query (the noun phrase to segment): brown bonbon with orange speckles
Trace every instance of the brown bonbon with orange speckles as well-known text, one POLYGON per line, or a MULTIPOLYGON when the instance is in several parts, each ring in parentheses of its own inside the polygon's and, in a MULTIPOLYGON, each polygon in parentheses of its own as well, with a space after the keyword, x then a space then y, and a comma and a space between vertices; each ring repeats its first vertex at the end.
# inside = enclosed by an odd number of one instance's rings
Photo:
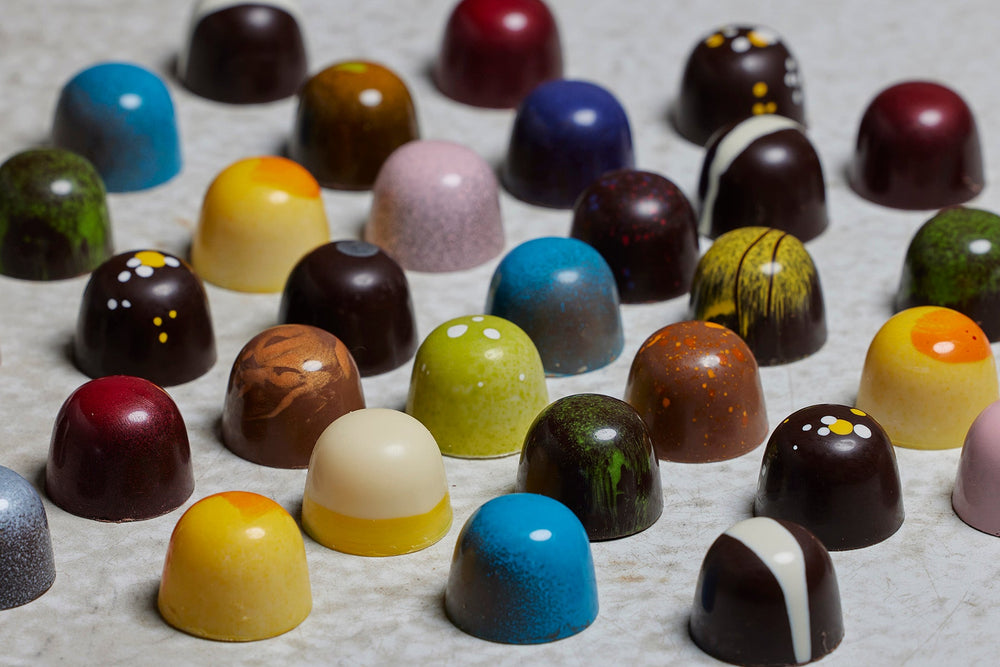
POLYGON ((768 431, 764 395, 755 358, 743 340, 728 328, 711 322, 687 321, 669 325, 653 333, 641 346, 632 363, 625 391, 625 400, 637 409, 650 431, 657 455, 662 460, 700 463, 731 459, 753 450, 763 441, 768 431))
POLYGON ((222 418, 222 437, 226 446, 241 457, 263 465, 282 468, 307 468, 316 440, 327 426, 342 415, 365 406, 358 369, 346 346, 336 337, 321 329, 307 325, 289 324, 270 328, 257 335, 246 344, 235 361, 230 375, 222 418))

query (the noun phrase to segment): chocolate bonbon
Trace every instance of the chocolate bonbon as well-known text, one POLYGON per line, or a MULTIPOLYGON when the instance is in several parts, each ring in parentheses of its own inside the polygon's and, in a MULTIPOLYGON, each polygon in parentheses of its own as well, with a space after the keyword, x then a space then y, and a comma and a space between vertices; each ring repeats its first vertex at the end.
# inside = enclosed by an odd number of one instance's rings
POLYGON ((416 419, 402 412, 381 408, 355 410, 340 417, 324 430, 317 440, 309 465, 302 505, 302 523, 306 532, 323 546, 343 552, 367 556, 387 556, 405 554, 423 549, 443 538, 452 524, 452 511, 441 453, 431 433, 416 419))
POLYGON ((693 209, 682 191, 671 181, 655 173, 627 169, 606 173, 589 185, 576 202, 570 236, 588 243, 600 252, 614 273, 620 298, 623 303, 637 303, 666 300, 687 293, 698 259, 697 225, 693 209))
POLYGON ((520 492, 538 493, 558 500, 571 509, 581 521, 591 540, 608 540, 635 534, 651 526, 662 514, 663 502, 658 461, 646 426, 633 407, 616 398, 597 394, 576 394, 559 399, 544 409, 534 421, 526 436, 518 468, 515 489, 520 492))
POLYGON ((91 271, 112 254, 112 232, 103 183, 92 165, 84 158, 63 149, 37 149, 18 153, 7 159, 0 168, 0 274, 16 278, 35 280, 54 280, 73 277, 91 271))
POLYGON ((446 25, 434 71, 434 81, 441 92, 454 100, 475 106, 493 108, 515 108, 527 94, 540 83, 561 77, 563 69, 562 50, 557 24, 549 8, 540 0, 463 0, 455 5, 446 25))
POLYGON ((779 36, 765 26, 727 25, 716 30, 699 42, 688 57, 672 116, 676 128, 684 138, 703 146, 716 131, 725 126, 755 115, 777 114, 805 124, 804 99, 799 65, 779 36))
POLYGON ((520 451, 526 433, 536 415, 549 402, 543 367, 537 350, 528 335, 513 323, 490 315, 463 316, 446 321, 433 330, 420 345, 413 366, 405 412, 416 418, 429 429, 444 454, 464 458, 485 458, 509 455, 520 451))
POLYGON ((955 484, 952 495, 952 505, 955 512, 966 524, 991 535, 1000 536, 1000 505, 996 502, 1000 494, 1000 401, 993 401, 977 416, 966 434, 957 471, 955 484))
POLYGON ((529 493, 516 493, 495 498, 478 508, 466 522, 457 540, 445 593, 445 608, 449 619, 462 631, 480 638, 508 644, 536 644, 554 641, 584 631, 598 615, 597 583, 587 535, 576 516, 564 505, 548 497, 529 493))
POLYGON ((233 364, 227 387, 221 425, 222 438, 227 448, 246 459, 262 465, 281 468, 306 468, 319 435, 328 425, 345 413, 365 407, 359 372, 346 346, 332 334, 312 326, 287 324, 266 329, 246 343, 233 364))
POLYGON ((739 227, 768 226, 790 233, 803 242, 813 239, 825 230, 828 224, 825 189, 822 167, 816 151, 799 123, 783 116, 768 114, 748 118, 715 134, 708 146, 700 175, 699 196, 701 203, 700 232, 711 239, 739 227))
POLYGON ((498 255, 504 244, 497 182, 491 167, 471 149, 453 142, 424 140, 408 142, 392 153, 382 167, 375 182, 371 212, 365 227, 365 238, 383 249, 406 269, 433 272, 455 271, 475 267, 498 255))
POLYGON ((766 366, 791 362, 816 353, 826 341, 827 333, 823 295, 816 268, 808 252, 797 238, 777 229, 760 227, 745 227, 728 232, 719 237, 700 260, 693 280, 690 299, 691 318, 715 322, 730 328, 744 338, 759 364, 766 366))
POLYGON ((216 362, 215 341, 207 296, 200 280, 185 262, 170 254, 154 250, 137 250, 118 255, 105 262, 92 274, 82 297, 73 344, 75 363, 89 377, 112 375, 130 375, 142 377, 162 386, 171 386, 190 381, 206 373, 216 362))
POLYGON ((988 211, 957 206, 942 210, 925 222, 912 238, 908 246, 894 306, 899 310, 922 305, 934 305, 952 308, 972 318, 983 329, 990 341, 1000 340, 1000 216, 988 211))
POLYGON ((58 100, 53 126, 53 141, 56 146, 81 154, 94 164, 108 191, 114 193, 144 190, 167 182, 180 172, 182 165, 180 138, 172 100, 166 85, 156 74, 140 66, 128 63, 109 62, 92 66, 78 73, 63 87, 58 100))
POLYGON ((648 337, 634 357, 625 389, 625 400, 635 408, 649 429, 659 459, 684 462, 712 462, 735 458, 756 448, 767 437, 768 427, 763 388, 754 356, 742 339, 724 326, 704 321, 690 321, 667 325, 648 337))
POLYGON ((405 143, 419 138, 419 129, 413 101, 405 84, 394 72, 377 63, 358 61, 334 64, 310 78, 301 91, 295 126, 288 148, 290 157, 308 169, 323 187, 350 190, 370 189, 382 165, 392 152, 405 143))
POLYGON ((377 246, 362 241, 342 240, 320 246, 302 258, 292 271, 285 286, 280 308, 279 320, 283 323, 316 326, 333 334, 347 346, 362 376, 376 375, 397 368, 412 358, 417 346, 417 332, 409 285, 405 274, 398 264, 377 246))
POLYGON ((975 118, 965 101, 954 91, 940 84, 924 81, 908 81, 893 85, 880 92, 868 106, 860 122, 854 154, 848 171, 849 183, 857 194, 877 204, 898 209, 936 209, 965 202, 978 195, 985 185, 980 142, 975 118))
POLYGON ((869 345, 863 368, 855 406, 877 418, 895 445, 914 449, 944 449, 960 447, 973 421, 984 408, 999 397, 996 363, 986 335, 969 317, 945 307, 919 306, 897 313, 880 328, 869 345))
POLYGON ((305 254, 329 240, 329 227, 318 183, 303 167, 287 159, 274 156, 262 156, 239 160, 226 168, 214 179, 205 195, 191 248, 192 265, 204 280, 225 288, 245 292, 278 292, 282 290, 293 267, 305 254))
POLYGON ((307 76, 307 57, 301 26, 301 13, 295 0, 256 0, 249 2, 234 0, 201 0, 194 5, 184 44, 177 59, 178 78, 193 92, 208 99, 235 104, 263 103, 284 98, 296 93, 307 76))
POLYGON ((800 409, 781 422, 776 428, 765 448, 754 503, 754 515, 796 522, 810 530, 830 550, 845 550, 869 546, 885 540, 896 532, 903 522, 904 513, 900 480, 893 448, 884 430, 872 416, 856 408, 832 404, 819 404, 800 409))
POLYGON ((46 493, 56 505, 75 515, 100 521, 119 522, 150 519, 174 510, 186 501, 195 488, 187 430, 179 410, 170 396, 160 387, 145 379, 128 376, 109 376, 92 380, 78 388, 66 400, 55 419, 45 471, 46 493))
POLYGON ((180 518, 171 535, 158 592, 157 605, 162 618, 172 626, 194 636, 221 641, 254 641, 280 635, 298 626, 311 612, 312 600, 304 543, 298 525, 286 510, 269 498, 250 492, 230 491, 209 496, 192 505, 180 518))
POLYGON ((833 651, 843 639, 844 628, 838 583, 830 556, 819 540, 803 527, 791 522, 758 517, 739 522, 720 535, 706 553, 699 576, 689 626, 692 639, 703 651, 720 660, 740 665, 788 665, 812 662, 833 651))
POLYGON ((44 506, 38 494, 29 482, 16 472, 0 465, 0 611, 24 605, 43 595, 53 584, 56 573, 48 522, 44 506))
POLYGON ((610 92, 596 84, 585 81, 558 79, 538 85, 523 101, 517 111, 502 172, 503 184, 510 194, 528 203, 555 208, 571 208, 582 191, 606 171, 634 167, 634 154, 630 124, 624 108, 610 92))
POLYGON ((542 237, 525 242, 510 251, 499 264, 491 279, 486 304, 487 312, 515 323, 529 335, 537 348, 547 374, 555 376, 582 373, 606 366, 620 355, 624 342, 618 294, 613 274, 605 261, 595 249, 580 240, 558 237, 542 237))

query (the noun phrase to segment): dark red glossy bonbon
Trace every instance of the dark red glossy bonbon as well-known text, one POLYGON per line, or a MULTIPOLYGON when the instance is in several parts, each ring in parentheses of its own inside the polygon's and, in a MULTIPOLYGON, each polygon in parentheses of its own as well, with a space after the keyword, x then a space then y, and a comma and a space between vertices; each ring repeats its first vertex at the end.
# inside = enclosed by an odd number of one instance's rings
POLYGON ((860 123, 854 157, 849 168, 849 183, 857 194, 880 205, 902 209, 936 209, 965 202, 978 195, 985 185, 980 143, 976 122, 968 105, 956 92, 935 82, 910 81, 894 85, 880 92, 867 108, 860 123))
POLYGON ((698 259, 697 225, 693 208, 681 190, 671 181, 655 173, 635 170, 618 170, 603 175, 590 185, 576 201, 570 235, 591 245, 605 258, 614 273, 621 301, 627 303, 661 301, 685 294, 689 289, 698 259))
POLYGON ((207 296, 200 279, 185 262, 169 254, 153 250, 138 250, 120 254, 108 260, 95 270, 83 294, 74 341, 74 357, 80 370, 91 377, 111 375, 131 375, 145 378, 162 386, 171 386, 190 381, 206 373, 216 362, 216 349, 207 296))
POLYGON ((408 282, 401 267, 377 246, 366 242, 345 240, 326 244, 309 253, 295 266, 286 284, 280 308, 279 320, 283 323, 307 324, 326 330, 341 340, 350 351, 362 376, 376 375, 399 367, 414 356, 417 344, 416 327, 408 282))
POLYGON ((307 59, 303 37, 292 3, 255 0, 251 2, 201 2, 195 9, 186 45, 179 58, 178 73, 181 80, 193 92, 208 99, 234 104, 246 104, 267 102, 288 97, 297 91, 307 76, 307 59))
POLYGON ((56 505, 75 515, 101 521, 118 522, 149 519, 166 513, 180 506, 193 493, 194 481, 188 437, 183 419, 174 401, 163 389, 145 379, 128 376, 111 376, 95 379, 81 386, 69 396, 58 413, 53 430, 45 474, 47 494, 56 505))
POLYGON ((830 550, 845 550, 869 546, 885 540, 896 532, 903 522, 904 514, 900 480, 893 446, 885 432, 875 419, 859 409, 841 405, 821 404, 799 409, 777 426, 765 449, 754 504, 754 515, 793 521, 806 527, 830 550))
POLYGON ((540 0, 462 0, 454 8, 446 26, 434 72, 434 80, 441 92, 454 100, 475 106, 491 108, 515 108, 533 88, 542 82, 562 77, 563 68, 561 44, 557 24, 548 7, 540 0))

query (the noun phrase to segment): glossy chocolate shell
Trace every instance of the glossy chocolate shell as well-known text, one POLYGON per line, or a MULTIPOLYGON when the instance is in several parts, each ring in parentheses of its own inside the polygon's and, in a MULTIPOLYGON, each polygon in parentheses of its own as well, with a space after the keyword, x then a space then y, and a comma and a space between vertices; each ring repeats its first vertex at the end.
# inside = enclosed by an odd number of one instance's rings
POLYGON ((658 461, 646 426, 633 407, 618 399, 598 394, 576 394, 557 400, 542 411, 531 426, 522 449, 515 487, 517 491, 547 495, 567 505, 582 522, 591 540, 615 539, 638 533, 652 525, 662 513, 663 503, 658 461))
POLYGON ((613 271, 621 300, 624 304, 667 300, 687 293, 698 261, 697 225, 693 209, 682 191, 671 181, 655 173, 633 170, 618 170, 603 175, 587 187, 575 204, 570 236, 583 241, 597 249, 613 271))
POLYGON ((190 381, 206 373, 216 362, 216 349, 207 296, 200 280, 185 262, 169 254, 153 250, 141 250, 119 254, 101 265, 93 274, 83 294, 74 341, 74 358, 79 369, 93 378, 110 375, 131 375, 145 378, 161 386, 172 386, 190 381))
POLYGON ((777 426, 765 449, 754 504, 754 515, 794 521, 809 529, 830 550, 848 550, 873 545, 893 535, 903 522, 904 514, 899 474, 892 443, 876 420, 859 409, 841 405, 823 404, 799 409, 777 426))
POLYGON ((417 334, 409 285, 404 272, 395 261, 376 246, 365 242, 344 240, 321 246, 304 257, 293 270, 286 284, 280 308, 279 320, 283 323, 311 325, 326 330, 342 341, 350 351, 362 376, 376 375, 397 368, 412 358, 417 346, 417 334))

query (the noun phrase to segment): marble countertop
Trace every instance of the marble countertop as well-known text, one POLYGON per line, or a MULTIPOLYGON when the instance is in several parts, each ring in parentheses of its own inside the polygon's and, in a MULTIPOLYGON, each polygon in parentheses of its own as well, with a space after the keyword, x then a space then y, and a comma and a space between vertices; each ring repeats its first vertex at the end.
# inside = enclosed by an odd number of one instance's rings
MULTIPOLYGON (((512 489, 517 457, 483 461, 445 459, 456 520, 448 536, 424 552, 376 560, 333 552, 305 538, 315 608, 299 628, 277 638, 245 644, 218 643, 187 636, 162 622, 154 602, 169 536, 184 508, 211 493, 238 488, 268 495, 297 516, 306 472, 258 467, 228 452, 215 435, 230 366, 245 341, 276 321, 280 295, 240 294, 208 285, 220 360, 206 376, 170 390, 189 428, 196 479, 195 493, 184 507, 158 519, 128 524, 96 523, 68 514, 45 499, 58 571, 53 589, 28 606, 0 612, 0 662, 7 664, 169 664, 602 663, 685 665, 714 663, 688 639, 687 621, 701 558, 717 535, 749 514, 762 448, 728 462, 702 465, 662 463, 665 511, 655 526, 629 539, 593 544, 602 611, 590 629, 570 638, 539 646, 509 646, 480 641, 455 629, 444 615, 442 597, 457 533, 475 507, 512 489)), ((918 78, 946 82, 962 94, 976 113, 984 148, 987 186, 974 205, 1000 210, 1000 100, 993 54, 997 9, 987 0, 960 3, 844 0, 834 5, 776 0, 758 3, 549 0, 561 28, 568 76, 592 80, 613 89, 631 116, 639 168, 662 172, 694 197, 703 151, 679 137, 665 119, 688 51, 707 31, 728 22, 763 23, 779 32, 798 58, 804 77, 810 133, 825 167, 831 227, 808 245, 823 280, 830 338, 818 353, 797 363, 761 369, 771 426, 806 404, 853 401, 868 343, 889 315, 908 240, 930 213, 893 211, 861 200, 846 187, 844 172, 861 114, 877 91, 899 80, 918 78)), ((215 174, 240 157, 278 152, 292 128, 295 101, 239 108, 210 102, 185 91, 171 74, 191 3, 125 0, 6 0, 0 26, 0 160, 47 140, 58 90, 76 71, 102 60, 126 60, 147 66, 165 76, 177 106, 186 166, 177 178, 151 191, 109 196, 117 251, 146 246, 186 254, 203 194, 215 174)), ((845 615, 846 638, 823 664, 993 664, 1000 611, 1000 540, 968 528, 951 512, 950 499, 959 452, 897 450, 907 518, 897 535, 871 548, 833 554, 845 615)), ((513 113, 465 107, 439 95, 427 76, 452 0, 302 0, 312 72, 339 60, 367 57, 400 72, 414 94, 424 137, 460 141, 497 165, 503 158, 513 113)), ((49 283, 0 278, 0 461, 40 487, 53 421, 63 400, 85 380, 66 355, 86 277, 49 283)), ((622 396, 630 363, 644 337, 666 324, 685 319, 687 299, 623 308, 626 348, 613 364, 588 374, 548 380, 552 399, 582 391, 622 396)), ((421 337, 448 318, 482 311, 495 261, 454 275, 409 273, 421 337)), ((531 237, 567 234, 571 214, 529 206, 502 194, 508 249, 531 237)), ((370 205, 370 193, 323 192, 334 238, 357 237, 370 205)), ((409 380, 410 365, 363 381, 368 406, 402 408, 409 380)))

